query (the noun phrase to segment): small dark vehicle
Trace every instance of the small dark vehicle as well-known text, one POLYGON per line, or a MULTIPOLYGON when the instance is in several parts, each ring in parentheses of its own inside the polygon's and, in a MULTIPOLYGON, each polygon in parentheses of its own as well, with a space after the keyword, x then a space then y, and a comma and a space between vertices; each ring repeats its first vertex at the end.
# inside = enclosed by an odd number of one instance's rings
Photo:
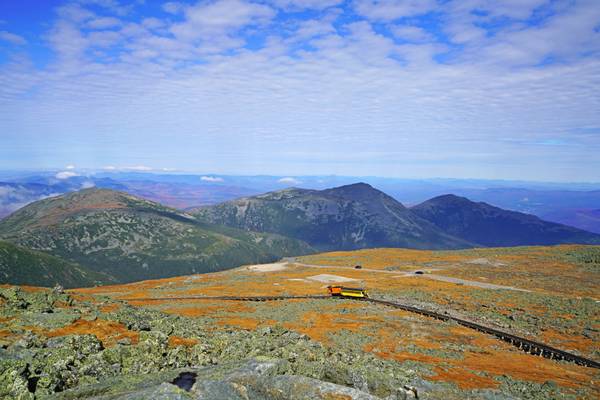
POLYGON ((362 266, 360 265, 355 265, 355 267, 353 268, 358 269, 362 269, 362 266))
POLYGON ((420 275, 424 274, 424 272, 420 270, 416 271, 413 273, 416 274, 420 275))

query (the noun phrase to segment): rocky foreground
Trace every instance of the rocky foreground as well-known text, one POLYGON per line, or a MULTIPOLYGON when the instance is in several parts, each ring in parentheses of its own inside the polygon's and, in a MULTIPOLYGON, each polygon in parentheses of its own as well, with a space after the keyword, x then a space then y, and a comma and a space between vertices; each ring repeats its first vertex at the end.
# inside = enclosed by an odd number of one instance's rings
MULTIPOLYGON (((325 346, 304 335, 278 326, 261 328, 255 331, 239 330, 218 330, 198 320, 135 307, 106 298, 95 298, 49 290, 12 287, 3 287, 0 293, 0 399, 241 399, 353 399, 464 398, 464 393, 447 385, 429 382, 418 377, 410 365, 383 359, 362 351, 341 350, 325 346)), ((470 396, 493 399, 526 398, 553 398, 559 393, 553 383, 503 388, 503 392, 489 389, 472 391, 470 396)))
POLYGON ((303 335, 275 327, 252 332, 241 330, 211 333, 210 328, 190 319, 118 304, 113 312, 102 312, 117 305, 77 300, 67 294, 54 291, 27 292, 15 287, 0 290, 2 301, 1 321, 10 321, 11 328, 3 330, 0 354, 0 397, 7 399, 60 398, 127 399, 316 399, 401 399, 414 397, 417 390, 408 386, 411 382, 411 372, 399 370, 389 362, 361 354, 336 353, 303 335), (77 322, 91 332, 97 327, 96 334, 77 334, 59 330, 65 326, 77 326, 77 322))

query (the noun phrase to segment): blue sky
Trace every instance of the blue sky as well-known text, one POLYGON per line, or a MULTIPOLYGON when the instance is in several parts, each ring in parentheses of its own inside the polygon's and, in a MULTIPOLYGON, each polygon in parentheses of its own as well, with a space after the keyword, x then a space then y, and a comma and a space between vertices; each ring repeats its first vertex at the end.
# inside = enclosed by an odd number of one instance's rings
POLYGON ((600 9, 597 0, 578 1, 518 0, 352 0, 229 0, 176 2, 99 0, 11 0, 0 2, 0 169, 67 167, 105 169, 180 170, 206 173, 303 175, 312 174, 368 175, 418 178, 422 177, 489 178, 559 181, 600 181, 600 9))

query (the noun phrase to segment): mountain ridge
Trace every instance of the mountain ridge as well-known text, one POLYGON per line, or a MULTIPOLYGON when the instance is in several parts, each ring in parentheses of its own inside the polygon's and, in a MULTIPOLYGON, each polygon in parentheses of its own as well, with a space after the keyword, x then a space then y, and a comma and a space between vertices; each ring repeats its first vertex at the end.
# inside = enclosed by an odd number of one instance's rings
POLYGON ((263 195, 246 197, 212 206, 200 207, 190 212, 195 216, 207 222, 249 230, 276 233, 302 240, 320 250, 354 249, 368 247, 390 247, 439 248, 450 249, 472 247, 471 243, 448 235, 436 228, 430 223, 413 214, 402 204, 386 194, 365 183, 357 183, 324 190, 315 190, 291 188, 267 193, 263 195))
POLYGON ((300 241, 272 234, 239 231, 231 228, 215 226, 198 221, 191 215, 128 194, 110 190, 92 188, 34 202, 0 221, 0 238, 25 248, 45 252, 96 271, 109 274, 119 282, 129 282, 142 279, 150 279, 220 270, 246 264, 272 261, 288 255, 305 254, 312 251, 311 247, 300 241))
POLYGON ((429 221, 448 234, 471 241, 486 247, 507 247, 525 245, 579 244, 600 244, 600 235, 557 223, 545 221, 534 215, 507 210, 482 202, 474 202, 464 197, 449 194, 435 197, 411 208, 414 213, 429 221))
MULTIPOLYGON (((303 255, 319 250, 348 250, 379 247, 400 247, 420 249, 452 249, 574 243, 589 244, 600 243, 600 235, 545 221, 531 215, 510 211, 455 195, 443 195, 409 208, 383 192, 364 182, 321 190, 290 188, 238 199, 185 212, 115 190, 91 188, 37 201, 26 206, 0 221, 0 239, 19 247, 20 251, 42 252, 57 258, 53 263, 63 274, 68 265, 80 270, 78 279, 85 285, 101 282, 128 282, 215 271, 250 264, 274 261, 283 257, 303 255), (86 270, 96 278, 86 281, 86 270)), ((12 270, 4 276, 18 276, 12 270)), ((48 278, 48 285, 57 280, 48 278)))
POLYGON ((93 271, 82 266, 45 253, 21 247, 6 241, 0 240, 0 274, 3 282, 8 282, 19 285, 48 286, 60 285, 67 288, 117 283, 115 279, 107 275, 93 271))

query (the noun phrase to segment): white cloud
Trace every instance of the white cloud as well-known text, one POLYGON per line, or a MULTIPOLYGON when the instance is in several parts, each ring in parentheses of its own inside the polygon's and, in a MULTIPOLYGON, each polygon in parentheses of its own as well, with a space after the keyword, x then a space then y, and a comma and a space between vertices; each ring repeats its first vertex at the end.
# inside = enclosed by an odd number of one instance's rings
POLYGON ((429 41, 433 39, 433 35, 432 35, 422 28, 414 26, 404 25, 395 25, 390 28, 395 37, 405 40, 413 42, 420 42, 429 41))
POLYGON ((295 178, 291 177, 285 177, 280 179, 276 182, 288 185, 297 185, 302 183, 301 181, 295 178))
POLYGON ((270 3, 277 7, 287 10, 296 10, 313 9, 320 10, 341 4, 345 0, 269 0, 270 3))
POLYGON ((96 15, 91 11, 79 4, 74 3, 70 3, 59 7, 57 10, 59 16, 66 20, 73 22, 83 22, 92 18, 96 15))
POLYGON ((76 168, 75 165, 71 164, 70 164, 66 166, 65 169, 70 170, 72 170, 76 168))
POLYGON ((74 177, 75 177, 80 175, 76 173, 71 171, 61 171, 63 172, 58 172, 55 176, 57 179, 64 180, 74 177))
POLYGON ((109 165, 110 166, 104 166, 103 169, 108 171, 112 171, 117 170, 117 167, 109 165))
POLYGON ((95 187, 95 183, 92 181, 86 181, 82 183, 81 188, 82 189, 86 189, 90 188, 95 187))
POLYGON ((162 7, 165 12, 172 14, 177 14, 183 10, 183 4, 182 4, 178 2, 168 2, 162 5, 162 7))
POLYGON ((336 33, 336 29, 333 25, 333 19, 330 15, 330 17, 321 19, 315 19, 303 21, 299 23, 297 28, 291 40, 294 41, 299 41, 319 36, 336 33))
POLYGON ((8 42, 15 45, 23 45, 27 44, 27 41, 22 36, 6 31, 0 31, 0 41, 3 41, 8 42))
POLYGON ((209 182, 222 182, 224 181, 223 178, 217 177, 207 176, 203 176, 200 178, 202 181, 209 182))
POLYGON ((56 54, 64 70, 63 72, 78 71, 85 60, 84 54, 87 48, 88 43, 76 23, 65 20, 60 20, 52 29, 48 36, 48 40, 52 48, 56 54))
POLYGON ((383 21, 390 21, 405 17, 409 17, 427 13, 434 10, 437 5, 436 0, 355 0, 353 3, 356 13, 369 19, 383 21))
POLYGON ((152 171, 153 169, 153 168, 148 166, 142 165, 138 165, 136 166, 131 166, 122 168, 125 170, 140 171, 152 171))
POLYGON ((152 17, 150 18, 145 18, 141 23, 145 28, 150 29, 158 29, 163 27, 167 24, 165 22, 157 18, 152 17))
POLYGON ((221 50, 226 48, 242 46, 243 42, 230 36, 231 33, 236 32, 243 27, 264 24, 276 15, 274 10, 265 5, 238 0, 220 0, 210 3, 199 3, 195 6, 185 7, 184 12, 186 18, 184 22, 176 24, 171 28, 172 33, 180 40, 189 41, 195 41, 199 39, 209 42, 221 50))
POLYGON ((104 29, 117 27, 121 25, 121 21, 119 19, 112 17, 100 17, 91 20, 87 22, 86 27, 93 29, 104 29))

